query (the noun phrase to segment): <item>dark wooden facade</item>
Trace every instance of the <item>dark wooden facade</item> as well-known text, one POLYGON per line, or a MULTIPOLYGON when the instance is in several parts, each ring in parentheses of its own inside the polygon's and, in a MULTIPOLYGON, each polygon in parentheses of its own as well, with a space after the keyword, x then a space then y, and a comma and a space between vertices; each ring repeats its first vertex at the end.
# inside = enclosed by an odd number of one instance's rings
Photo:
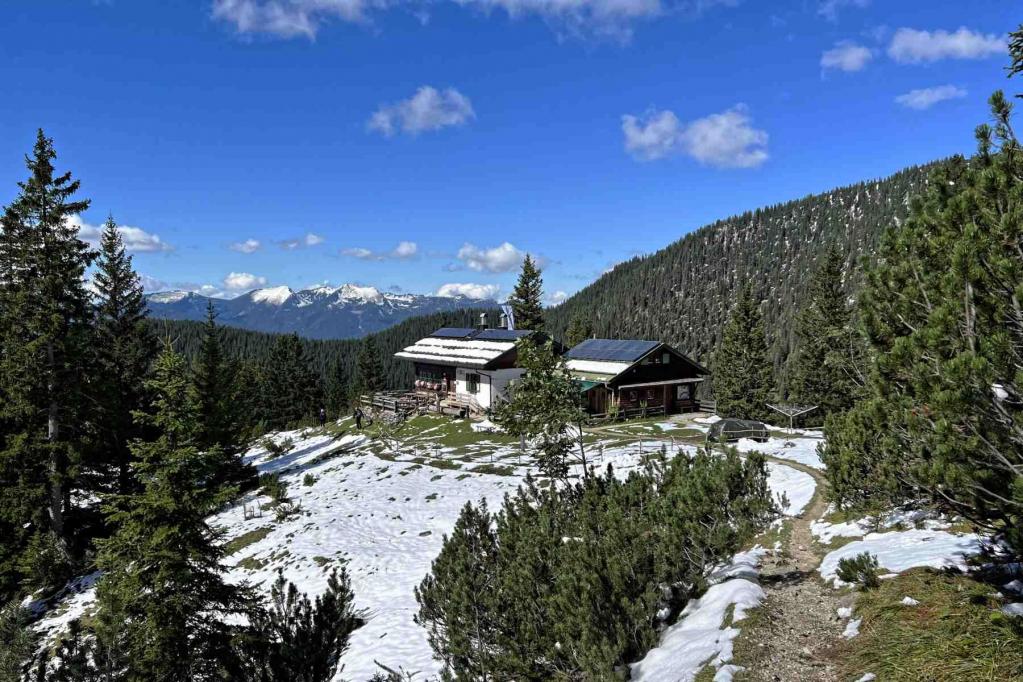
POLYGON ((585 396, 588 412, 597 415, 608 413, 612 405, 617 405, 619 412, 633 412, 645 409, 668 414, 698 410, 699 404, 696 398, 697 386, 710 371, 666 344, 661 344, 634 363, 627 369, 603 382, 588 381, 585 396))

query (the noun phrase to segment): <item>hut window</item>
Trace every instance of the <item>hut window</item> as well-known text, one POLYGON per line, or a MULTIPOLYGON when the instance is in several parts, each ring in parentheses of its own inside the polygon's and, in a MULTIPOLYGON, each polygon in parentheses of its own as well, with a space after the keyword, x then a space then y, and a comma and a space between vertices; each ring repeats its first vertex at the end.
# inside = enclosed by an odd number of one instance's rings
POLYGON ((669 364, 670 362, 670 353, 666 352, 662 354, 662 364, 669 364))
POLYGON ((637 396, 637 391, 633 390, 629 391, 629 399, 630 401, 634 401, 637 399, 638 395, 637 396))
POLYGON ((466 374, 467 393, 475 394, 479 393, 480 375, 474 373, 466 374))

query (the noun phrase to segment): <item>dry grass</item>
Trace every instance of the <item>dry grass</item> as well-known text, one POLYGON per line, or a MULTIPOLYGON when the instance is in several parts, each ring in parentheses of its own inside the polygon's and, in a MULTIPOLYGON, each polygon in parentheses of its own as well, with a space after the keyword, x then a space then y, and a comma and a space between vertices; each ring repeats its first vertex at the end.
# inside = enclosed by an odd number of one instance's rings
POLYGON ((860 634, 836 650, 843 679, 857 679, 866 672, 872 672, 881 680, 896 682, 949 682, 1023 680, 1023 623, 1000 613, 1001 600, 992 597, 994 588, 966 576, 921 569, 908 572, 898 578, 883 582, 878 589, 861 594, 856 607, 857 617, 863 618, 860 634), (904 606, 901 601, 908 596, 920 601, 918 606, 904 606))

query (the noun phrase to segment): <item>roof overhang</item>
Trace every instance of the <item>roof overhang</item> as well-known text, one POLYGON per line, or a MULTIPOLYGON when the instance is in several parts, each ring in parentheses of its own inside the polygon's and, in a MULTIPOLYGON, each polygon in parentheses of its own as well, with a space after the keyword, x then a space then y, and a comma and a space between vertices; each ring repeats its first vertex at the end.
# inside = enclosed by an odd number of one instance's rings
POLYGON ((693 384, 705 381, 703 377, 696 377, 694 378, 682 378, 659 381, 645 382, 617 386, 618 389, 626 389, 653 386, 671 385, 678 384, 693 384))

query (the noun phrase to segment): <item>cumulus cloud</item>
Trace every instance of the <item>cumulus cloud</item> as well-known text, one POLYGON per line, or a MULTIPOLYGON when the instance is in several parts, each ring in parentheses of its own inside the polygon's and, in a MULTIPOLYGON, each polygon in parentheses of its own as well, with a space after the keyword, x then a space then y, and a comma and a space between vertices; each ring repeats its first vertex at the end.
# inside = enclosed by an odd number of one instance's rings
POLYGON ((963 98, 968 94, 966 90, 953 85, 943 85, 935 87, 912 90, 895 98, 896 103, 908 108, 920 110, 928 109, 938 103, 949 100, 963 98))
POLYGON ((261 242, 255 239, 246 239, 245 241, 232 243, 228 247, 230 250, 246 254, 251 254, 261 249, 262 245, 261 242))
POLYGON ((282 240, 278 242, 279 246, 285 250, 295 250, 317 246, 325 242, 325 238, 319 235, 310 232, 301 237, 282 240))
POLYGON ((419 248, 417 242, 407 241, 401 241, 395 248, 390 251, 384 251, 380 252, 365 248, 359 247, 346 248, 341 250, 341 254, 350 257, 362 260, 380 261, 389 260, 410 260, 416 258, 419 252, 419 248))
POLYGON ((943 30, 931 31, 901 28, 894 34, 888 48, 888 55, 897 62, 905 64, 915 64, 938 61, 945 59, 979 59, 991 56, 1005 54, 1007 47, 1006 37, 993 34, 984 34, 962 27, 951 33, 943 30))
POLYGON ((144 274, 139 273, 139 279, 145 292, 150 293, 160 291, 164 291, 170 288, 170 285, 166 282, 157 278, 144 274))
POLYGON ((470 243, 465 243, 458 251, 457 257, 468 269, 480 272, 485 271, 497 273, 509 272, 519 267, 525 257, 526 253, 509 242, 505 242, 493 248, 482 248, 470 243))
POLYGON ((823 52, 819 62, 823 70, 835 69, 847 72, 854 72, 862 70, 873 57, 873 51, 867 47, 848 41, 838 42, 833 48, 823 52))
POLYGON ((623 115, 622 122, 626 151, 636 159, 642 161, 654 160, 677 154, 684 154, 706 165, 722 168, 747 168, 759 166, 768 159, 766 131, 754 128, 745 105, 740 104, 725 111, 684 123, 671 111, 652 111, 642 116, 623 115))
POLYGON ((232 272, 223 278, 223 286, 227 291, 236 292, 247 291, 255 288, 264 286, 268 281, 265 277, 254 275, 250 273, 240 272, 232 272))
POLYGON ((569 297, 568 293, 562 290, 557 290, 547 296, 547 301, 549 305, 557 305, 565 301, 569 297))
POLYGON ((439 287, 436 293, 437 296, 446 297, 453 297, 462 296, 476 300, 495 299, 501 288, 495 284, 457 283, 447 283, 439 287))
POLYGON ((382 134, 387 137, 391 137, 400 132, 415 136, 423 132, 434 131, 453 126, 461 126, 476 117, 470 99, 452 87, 441 91, 429 85, 423 85, 410 98, 388 105, 383 105, 372 115, 367 123, 368 129, 382 134))
MULTIPOLYGON (((162 241, 160 237, 141 228, 123 225, 117 226, 126 250, 130 253, 156 253, 173 251, 174 247, 167 243, 162 241)), ((81 239, 94 246, 98 246, 100 242, 104 228, 103 226, 92 225, 82 220, 80 216, 75 215, 69 218, 69 223, 77 228, 81 239)))
POLYGON ((821 0, 818 6, 818 14, 830 21, 836 21, 841 10, 847 8, 862 8, 866 7, 870 4, 870 0, 821 0))

